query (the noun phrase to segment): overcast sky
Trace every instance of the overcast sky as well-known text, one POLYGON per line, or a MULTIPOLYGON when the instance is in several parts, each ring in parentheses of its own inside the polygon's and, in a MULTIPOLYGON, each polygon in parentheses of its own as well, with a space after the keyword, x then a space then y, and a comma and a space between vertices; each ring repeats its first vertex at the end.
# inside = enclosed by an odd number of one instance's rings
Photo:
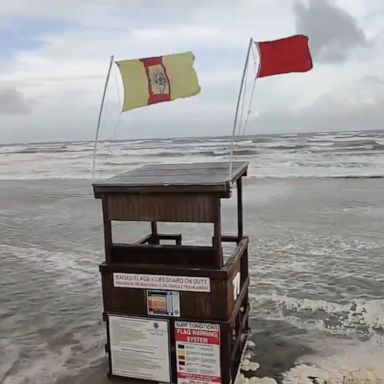
MULTIPOLYGON (((189 51, 193 51, 196 58, 195 64, 202 90, 197 96, 133 110, 120 115, 120 76, 114 65, 108 90, 101 137, 113 139, 151 137, 226 135, 231 133, 237 95, 248 42, 251 35, 256 41, 271 40, 299 33, 309 35, 314 67, 311 72, 262 78, 257 81, 254 100, 247 129, 247 133, 268 133, 339 130, 382 129, 384 117, 384 3, 380 0, 239 0, 235 1, 177 0, 147 1, 121 0, 13 0, 0 3, 0 143, 40 141, 93 140, 109 58, 112 54, 119 60, 189 51)), ((248 89, 252 86, 250 77, 248 89)))

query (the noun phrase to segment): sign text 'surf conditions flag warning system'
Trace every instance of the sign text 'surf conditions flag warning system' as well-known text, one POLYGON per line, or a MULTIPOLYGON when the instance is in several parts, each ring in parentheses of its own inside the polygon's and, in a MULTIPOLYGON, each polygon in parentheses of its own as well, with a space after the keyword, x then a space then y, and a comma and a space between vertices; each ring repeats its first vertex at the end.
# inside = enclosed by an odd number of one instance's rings
POLYGON ((202 383, 221 383, 220 362, 220 326, 216 324, 202 323, 175 321, 175 335, 177 363, 177 384, 202 383))

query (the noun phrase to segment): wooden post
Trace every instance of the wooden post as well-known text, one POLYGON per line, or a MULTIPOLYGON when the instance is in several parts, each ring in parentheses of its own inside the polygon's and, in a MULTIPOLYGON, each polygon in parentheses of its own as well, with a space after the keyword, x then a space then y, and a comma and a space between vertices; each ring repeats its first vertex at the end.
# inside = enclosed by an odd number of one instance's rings
POLYGON ((151 239, 150 243, 153 244, 159 244, 159 241, 157 227, 157 222, 155 221, 151 221, 151 239))
POLYGON ((111 262, 112 260, 111 250, 112 242, 112 233, 111 222, 109 218, 107 201, 108 197, 104 196, 102 199, 103 222, 104 226, 104 236, 105 254, 105 258, 107 263, 111 262))
POLYGON ((243 212, 242 193, 242 178, 240 177, 237 181, 237 211, 238 231, 238 242, 240 241, 243 236, 243 212))
POLYGON ((215 252, 215 264, 216 268, 221 268, 223 265, 222 245, 221 242, 221 202, 219 196, 216 200, 214 210, 215 210, 214 231, 213 248, 214 246, 215 252))

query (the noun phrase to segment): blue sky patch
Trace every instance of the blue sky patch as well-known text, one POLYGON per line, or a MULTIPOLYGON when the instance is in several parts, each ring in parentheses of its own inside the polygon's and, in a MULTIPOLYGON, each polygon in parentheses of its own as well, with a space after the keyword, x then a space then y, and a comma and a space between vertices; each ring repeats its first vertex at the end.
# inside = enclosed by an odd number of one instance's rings
POLYGON ((6 25, 0 25, 0 60, 5 60, 10 59, 15 56, 18 52, 34 50, 38 49, 44 45, 44 36, 51 33, 60 32, 73 26, 76 24, 70 21, 59 19, 43 19, 20 17, 9 20, 6 25))

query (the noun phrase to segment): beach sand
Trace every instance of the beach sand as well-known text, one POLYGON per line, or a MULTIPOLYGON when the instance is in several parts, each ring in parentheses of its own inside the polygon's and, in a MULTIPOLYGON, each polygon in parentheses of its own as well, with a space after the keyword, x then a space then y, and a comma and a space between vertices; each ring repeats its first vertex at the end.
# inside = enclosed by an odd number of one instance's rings
MULTIPOLYGON (((311 383, 310 375, 326 377, 325 373, 370 370, 373 378, 384 377, 380 355, 384 356, 384 278, 384 238, 384 186, 381 179, 320 179, 274 180, 262 179, 246 183, 244 193, 245 217, 245 233, 250 236, 251 310, 252 341, 255 345, 246 356, 261 366, 254 372, 244 372, 245 376, 269 377, 279 381, 311 383), (291 373, 303 372, 303 377, 291 373)), ((94 199, 89 181, 63 180, 1 181, 0 186, 0 254, 2 264, 0 271, 0 382, 4 384, 37 384, 50 383, 97 384, 107 383, 107 358, 104 351, 105 327, 102 318, 101 286, 98 265, 103 259, 103 238, 100 201, 94 199)), ((223 233, 232 234, 236 228, 234 198, 224 204, 223 233)), ((186 240, 192 244, 210 241, 205 226, 185 224, 191 234, 186 240)), ((136 227, 122 225, 115 228, 118 236, 131 240, 139 237, 143 228, 142 224, 136 227)), ((163 229, 171 232, 175 226, 169 225, 163 229)))

